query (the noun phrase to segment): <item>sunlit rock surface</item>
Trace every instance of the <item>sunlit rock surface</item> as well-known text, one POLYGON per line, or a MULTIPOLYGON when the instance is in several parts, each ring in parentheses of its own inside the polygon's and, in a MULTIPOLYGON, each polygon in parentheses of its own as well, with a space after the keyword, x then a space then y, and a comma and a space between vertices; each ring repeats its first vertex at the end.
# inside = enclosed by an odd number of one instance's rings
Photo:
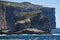
POLYGON ((46 35, 47 32, 34 28, 26 28, 28 29, 23 29, 23 30, 16 32, 18 33, 29 34, 36 34, 34 33, 39 34, 44 34, 45 33, 46 35))

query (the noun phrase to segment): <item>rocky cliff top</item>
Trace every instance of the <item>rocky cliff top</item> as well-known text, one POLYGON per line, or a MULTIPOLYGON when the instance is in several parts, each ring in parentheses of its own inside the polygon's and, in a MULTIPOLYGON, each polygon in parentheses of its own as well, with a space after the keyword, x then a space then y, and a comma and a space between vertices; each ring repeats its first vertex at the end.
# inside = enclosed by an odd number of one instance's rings
POLYGON ((35 8, 42 8, 44 6, 40 5, 36 5, 29 2, 24 2, 18 3, 5 1, 0 1, 0 5, 2 3, 6 5, 4 6, 9 6, 7 5, 11 6, 15 6, 16 7, 17 6, 23 8, 32 8, 30 7, 35 8))

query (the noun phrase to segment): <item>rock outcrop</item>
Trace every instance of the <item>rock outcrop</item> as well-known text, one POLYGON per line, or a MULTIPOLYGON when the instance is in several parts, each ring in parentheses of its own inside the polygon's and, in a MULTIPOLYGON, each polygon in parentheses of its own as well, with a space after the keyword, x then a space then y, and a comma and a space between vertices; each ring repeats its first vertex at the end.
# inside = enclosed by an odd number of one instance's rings
POLYGON ((45 34, 43 33, 47 34, 47 32, 34 28, 27 28, 29 29, 24 29, 20 31, 17 31, 17 33, 28 34, 45 34))
POLYGON ((55 9, 53 8, 44 7, 40 5, 35 5, 28 2, 17 3, 9 2, 0 1, 0 3, 4 4, 6 9, 5 12, 6 10, 6 16, 5 14, 6 18, 5 16, 7 24, 7 29, 11 30, 16 32, 21 30, 25 28, 25 29, 28 28, 35 28, 43 31, 51 33, 50 32, 51 30, 52 29, 55 28, 55 13, 54 15, 55 11, 54 13, 55 9), (51 17, 51 15, 52 15, 52 16, 51 17), (50 28, 51 28, 51 29, 50 29, 50 28))
POLYGON ((31 22, 32 28, 36 28, 47 32, 50 32, 51 28, 50 29, 49 19, 45 16, 41 14, 43 13, 38 13, 40 14, 36 14, 36 17, 35 15, 32 19, 31 17, 31 22))
POLYGON ((22 20, 23 19, 16 21, 14 29, 16 30, 14 30, 15 32, 28 28, 30 28, 31 24, 31 23, 30 19, 25 19, 25 18, 22 20))
POLYGON ((5 30, 7 28, 5 16, 6 12, 5 10, 6 10, 3 4, 0 4, 0 30, 5 30))

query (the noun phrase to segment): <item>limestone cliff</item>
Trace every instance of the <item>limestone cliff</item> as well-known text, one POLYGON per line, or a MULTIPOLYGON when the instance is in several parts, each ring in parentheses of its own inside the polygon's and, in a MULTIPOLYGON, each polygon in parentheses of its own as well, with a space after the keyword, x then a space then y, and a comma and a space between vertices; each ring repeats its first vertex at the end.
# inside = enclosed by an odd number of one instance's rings
MULTIPOLYGON (((16 32, 21 30, 25 28, 36 28, 40 30, 46 31, 45 32, 49 32, 50 33, 51 30, 52 29, 56 27, 56 25, 55 25, 55 9, 54 8, 45 7, 41 5, 36 5, 28 2, 22 2, 22 3, 5 2, 5 1, 0 1, 0 4, 3 4, 5 6, 6 9, 5 11, 6 11, 5 18, 6 18, 6 22, 7 22, 7 28, 9 30, 15 31, 16 32), (27 22, 26 20, 28 20, 27 22), (50 28, 52 28, 50 29, 50 28), (22 24, 21 23, 22 23, 22 24)), ((1 21, 0 21, 1 22, 1 21)))

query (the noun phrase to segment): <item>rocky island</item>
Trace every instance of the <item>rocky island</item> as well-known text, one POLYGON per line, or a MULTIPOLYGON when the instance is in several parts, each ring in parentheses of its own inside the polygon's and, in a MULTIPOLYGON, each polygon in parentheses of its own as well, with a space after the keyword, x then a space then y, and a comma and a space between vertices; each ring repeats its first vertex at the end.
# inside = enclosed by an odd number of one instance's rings
MULTIPOLYGON (((45 7, 41 5, 37 5, 27 2, 18 3, 10 2, 0 1, 0 15, 3 15, 1 16, 0 17, 0 29, 1 31, 6 30, 10 30, 10 31, 6 33, 20 33, 24 34, 22 33, 26 34, 24 33, 29 34, 35 34, 33 33, 37 34, 44 33, 42 34, 46 33, 50 33, 51 29, 57 28, 56 27, 55 23, 56 25, 55 20, 55 8, 53 8, 45 7), (1 8, 1 6, 2 6, 2 7, 1 8), (3 22, 2 23, 2 21, 3 21, 3 22)), ((4 33, 4 32, 3 31, 3 33, 4 33)))

